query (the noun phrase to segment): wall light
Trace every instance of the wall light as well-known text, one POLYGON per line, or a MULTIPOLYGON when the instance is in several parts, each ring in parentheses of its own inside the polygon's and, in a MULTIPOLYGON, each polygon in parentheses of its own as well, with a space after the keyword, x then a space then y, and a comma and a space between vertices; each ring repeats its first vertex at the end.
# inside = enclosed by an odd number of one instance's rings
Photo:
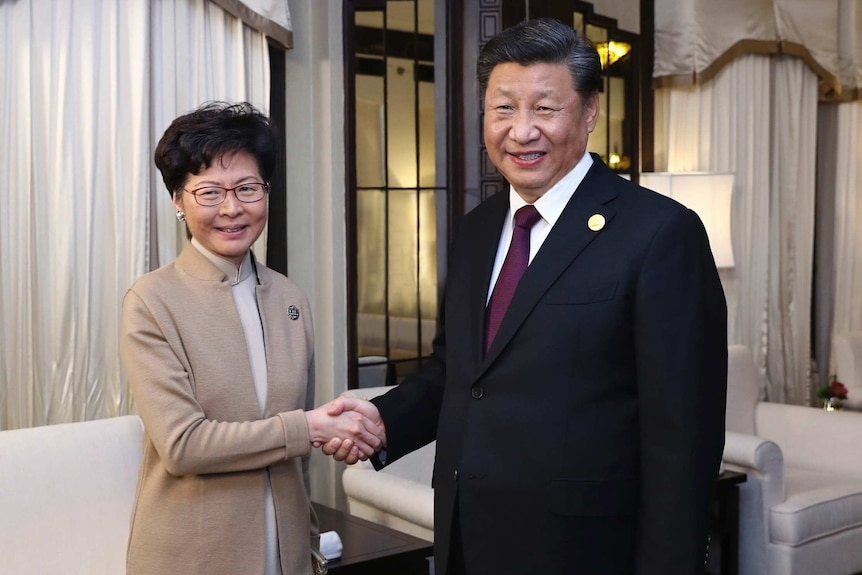
POLYGON ((640 185, 672 198, 696 212, 704 224, 717 268, 733 268, 734 264, 731 230, 731 205, 734 182, 734 174, 726 174, 698 172, 660 173, 640 173, 640 185))
POLYGON ((595 47, 600 56, 601 64, 603 70, 626 56, 631 50, 631 44, 625 42, 615 41, 607 42, 596 42, 595 47))

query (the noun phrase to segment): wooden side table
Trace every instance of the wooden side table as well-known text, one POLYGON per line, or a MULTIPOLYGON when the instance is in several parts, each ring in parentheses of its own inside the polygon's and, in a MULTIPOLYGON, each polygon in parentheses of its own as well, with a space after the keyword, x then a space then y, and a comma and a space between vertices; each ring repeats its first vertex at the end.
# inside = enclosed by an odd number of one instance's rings
POLYGON ((314 502, 313 506, 318 516, 321 532, 333 530, 338 533, 343 544, 342 557, 329 561, 329 572, 334 575, 379 575, 388 573, 402 575, 429 575, 429 559, 433 554, 433 543, 345 513, 314 502))
POLYGON ((739 564, 739 492, 738 485, 746 481, 746 474, 733 471, 725 471, 719 476, 710 512, 710 536, 711 540, 707 570, 708 575, 737 575, 739 564))

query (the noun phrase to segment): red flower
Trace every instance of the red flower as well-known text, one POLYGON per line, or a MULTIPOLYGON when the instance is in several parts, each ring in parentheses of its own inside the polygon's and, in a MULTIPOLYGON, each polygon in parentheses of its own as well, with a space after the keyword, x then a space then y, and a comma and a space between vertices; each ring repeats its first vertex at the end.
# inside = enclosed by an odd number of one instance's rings
POLYGON ((832 380, 830 383, 830 391, 832 396, 842 400, 847 398, 847 389, 844 384, 836 380, 832 380))

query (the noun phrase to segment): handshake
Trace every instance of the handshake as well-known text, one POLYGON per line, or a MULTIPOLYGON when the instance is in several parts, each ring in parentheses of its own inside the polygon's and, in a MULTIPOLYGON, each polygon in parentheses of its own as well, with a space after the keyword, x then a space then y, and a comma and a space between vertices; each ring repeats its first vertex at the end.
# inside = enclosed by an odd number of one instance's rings
POLYGON ((386 446, 385 426, 375 405, 368 400, 346 395, 343 395, 315 409, 305 412, 310 441, 314 447, 319 447, 324 454, 332 456, 336 461, 344 461, 350 465, 360 460, 366 460, 386 446))

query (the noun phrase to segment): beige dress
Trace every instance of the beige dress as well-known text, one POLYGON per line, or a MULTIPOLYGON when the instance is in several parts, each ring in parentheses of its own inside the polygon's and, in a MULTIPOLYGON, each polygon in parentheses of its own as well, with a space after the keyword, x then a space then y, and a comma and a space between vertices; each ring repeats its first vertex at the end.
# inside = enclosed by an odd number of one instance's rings
POLYGON ((306 297, 290 280, 258 263, 256 292, 266 353, 268 390, 262 419, 242 324, 232 295, 230 278, 190 244, 176 261, 140 278, 130 289, 123 302, 121 354, 132 392, 145 426, 144 453, 130 535, 127 568, 128 575, 173 573, 256 574, 264 572, 266 470, 270 478, 282 572, 289 575, 311 573, 310 544, 316 545, 318 530, 308 494, 308 469, 309 439, 303 410, 313 406, 313 335, 310 310, 306 297))

